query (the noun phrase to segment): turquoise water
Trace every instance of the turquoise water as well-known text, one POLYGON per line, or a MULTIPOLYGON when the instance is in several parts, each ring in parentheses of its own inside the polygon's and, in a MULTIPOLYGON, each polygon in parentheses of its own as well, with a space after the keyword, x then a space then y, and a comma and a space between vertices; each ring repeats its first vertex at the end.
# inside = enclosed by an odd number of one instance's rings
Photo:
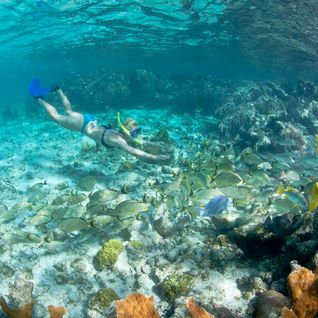
POLYGON ((144 68, 161 73, 206 73, 222 77, 258 78, 287 77, 315 78, 316 60, 315 5, 307 1, 294 3, 288 1, 281 4, 269 1, 107 1, 2 1, 1 6, 1 58, 2 86, 7 92, 15 81, 21 93, 23 84, 33 74, 49 79, 58 79, 80 72, 94 71, 102 67, 108 67, 113 69, 144 68))
MULTIPOLYGON (((116 301, 136 292, 152 297, 161 318, 185 318, 188 314, 186 304, 191 296, 217 318, 269 318, 272 308, 278 316, 284 303, 289 306, 287 276, 300 265, 313 271, 318 265, 318 187, 317 136, 318 132, 317 39, 317 4, 313 1, 233 0, 141 0, 137 1, 101 0, 0 0, 0 267, 0 293, 12 307, 19 308, 34 301, 32 318, 48 318, 48 305, 63 306, 69 309, 64 318, 113 318, 116 301), (59 90, 41 96, 58 110, 58 116, 42 102, 29 96, 28 86, 33 77, 40 78, 44 87, 61 86, 76 113, 73 122, 62 122, 60 115, 72 114, 59 90), (266 299, 274 292, 275 299, 283 299, 282 306, 266 306, 266 299), (82 113, 96 115, 99 125, 93 120, 84 127, 82 113), (138 137, 130 136, 138 127, 142 131, 138 137)), ((0 312, 0 317, 11 317, 9 313, 0 312)))

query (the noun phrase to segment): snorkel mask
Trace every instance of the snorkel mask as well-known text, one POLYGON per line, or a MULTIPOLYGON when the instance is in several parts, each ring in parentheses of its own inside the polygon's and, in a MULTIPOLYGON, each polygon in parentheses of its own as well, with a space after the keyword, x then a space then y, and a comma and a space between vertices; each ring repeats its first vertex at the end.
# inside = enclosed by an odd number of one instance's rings
POLYGON ((138 139, 137 136, 141 133, 141 129, 138 125, 136 121, 130 118, 127 118, 124 123, 123 125, 120 118, 120 114, 118 111, 117 118, 118 125, 123 134, 124 134, 137 144, 143 145, 142 144, 142 140, 138 139))
POLYGON ((136 138, 141 132, 141 128, 139 127, 134 127, 136 128, 132 128, 130 131, 130 135, 134 138, 136 138))
POLYGON ((135 120, 131 118, 127 118, 124 122, 124 125, 130 133, 131 137, 135 138, 140 134, 141 130, 141 128, 140 128, 135 120))

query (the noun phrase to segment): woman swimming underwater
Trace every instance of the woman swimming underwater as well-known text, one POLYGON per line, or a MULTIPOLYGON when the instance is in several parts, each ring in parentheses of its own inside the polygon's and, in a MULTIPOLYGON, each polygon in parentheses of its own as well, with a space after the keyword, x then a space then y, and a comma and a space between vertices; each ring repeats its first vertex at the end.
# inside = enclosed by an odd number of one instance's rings
POLYGON ((142 161, 147 163, 164 165, 169 163, 172 158, 170 155, 164 154, 165 150, 163 146, 158 144, 137 138, 135 136, 140 129, 137 127, 136 122, 128 119, 126 127, 121 123, 119 113, 117 118, 120 131, 99 124, 95 115, 87 114, 83 114, 72 110, 71 104, 66 96, 60 87, 44 88, 38 79, 33 79, 29 86, 29 92, 47 112, 53 121, 64 128, 71 130, 80 132, 92 139, 97 143, 106 147, 117 147, 136 157, 142 161), (58 95, 65 109, 66 114, 60 114, 55 107, 44 100, 44 96, 51 92, 56 92, 58 95), (156 154, 154 154, 144 151, 153 149, 156 154), (138 146, 143 149, 136 148, 138 146))

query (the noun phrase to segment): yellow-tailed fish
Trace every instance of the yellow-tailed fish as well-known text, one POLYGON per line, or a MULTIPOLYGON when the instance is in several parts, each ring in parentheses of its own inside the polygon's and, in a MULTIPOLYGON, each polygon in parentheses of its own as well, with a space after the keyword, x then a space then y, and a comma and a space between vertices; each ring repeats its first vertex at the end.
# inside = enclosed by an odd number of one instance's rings
POLYGON ((282 195, 283 194, 286 192, 293 192, 298 193, 298 191, 292 187, 288 186, 285 189, 284 186, 281 184, 280 184, 276 192, 276 194, 282 195))
POLYGON ((67 219, 62 219, 62 220, 58 227, 59 227, 59 229, 66 233, 77 231, 79 231, 85 228, 87 228, 91 226, 91 224, 85 220, 80 218, 65 218, 67 219))
POLYGON ((54 205, 62 205, 66 203, 66 201, 67 203, 70 197, 70 194, 63 194, 59 196, 54 199, 51 204, 54 205))
POLYGON ((97 204, 101 202, 102 203, 108 201, 114 200, 114 199, 118 198, 119 195, 117 191, 106 189, 102 190, 95 191, 95 192, 90 194, 89 197, 90 202, 94 203, 98 203, 97 204))
POLYGON ((44 185, 47 185, 46 179, 44 182, 41 182, 33 184, 32 186, 28 188, 29 189, 27 190, 32 192, 40 190, 44 185))
POLYGON ((276 192, 276 194, 279 194, 280 195, 284 193, 285 191, 285 189, 283 185, 281 184, 280 184, 276 192))
POLYGON ((315 151, 317 155, 318 153, 318 135, 315 135, 315 140, 316 144, 315 151))
POLYGON ((310 212, 314 211, 318 206, 318 182, 315 182, 312 188, 311 193, 308 204, 308 208, 310 212))
POLYGON ((88 198, 87 197, 85 194, 71 194, 68 198, 68 204, 69 206, 74 205, 75 205, 84 201, 88 198))
POLYGON ((108 215, 97 215, 92 218, 92 220, 91 224, 95 227, 100 227, 106 224, 112 223, 112 222, 116 220, 116 218, 108 215))
POLYGON ((133 216, 143 212, 146 212, 149 208, 149 204, 141 202, 133 201, 123 201, 113 210, 107 210, 106 213, 107 215, 116 216, 133 216))

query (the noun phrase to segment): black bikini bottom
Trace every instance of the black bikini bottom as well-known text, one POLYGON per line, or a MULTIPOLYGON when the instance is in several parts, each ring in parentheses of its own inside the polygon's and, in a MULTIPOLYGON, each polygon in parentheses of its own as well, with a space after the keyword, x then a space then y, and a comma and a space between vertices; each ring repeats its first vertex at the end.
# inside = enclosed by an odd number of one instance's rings
POLYGON ((104 140, 104 136, 107 130, 109 130, 109 128, 105 128, 105 130, 103 132, 101 139, 101 144, 105 147, 109 149, 114 148, 116 147, 112 146, 111 146, 105 143, 104 140))

